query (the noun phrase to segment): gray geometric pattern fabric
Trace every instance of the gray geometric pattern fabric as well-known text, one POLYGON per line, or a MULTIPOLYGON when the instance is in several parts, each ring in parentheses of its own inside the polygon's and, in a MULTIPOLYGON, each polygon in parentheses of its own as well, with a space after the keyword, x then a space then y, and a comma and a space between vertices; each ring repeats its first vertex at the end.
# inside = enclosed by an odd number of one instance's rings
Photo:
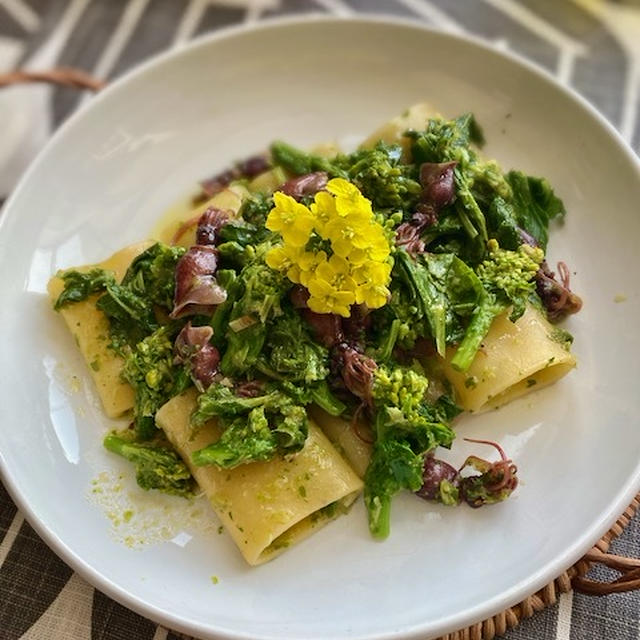
MULTIPOLYGON (((0 72, 19 67, 39 69, 62 65, 79 67, 103 79, 112 80, 140 61, 198 35, 230 25, 282 15, 318 12, 345 15, 362 12, 403 16, 441 29, 478 35, 507 50, 515 51, 556 75, 587 98, 613 123, 636 151, 640 151, 640 0, 404 0, 0 0, 0 72)), ((178 640, 179 636, 120 606, 87 584, 48 549, 18 511, 0 483, 0 640, 178 640)), ((56 127, 87 97, 74 90, 49 87, 28 87, 0 91, 0 112, 3 140, 0 150, 0 203, 56 127), (29 127, 21 126, 16 114, 28 114, 29 127)), ((574 594, 563 595, 558 605, 534 616, 506 635, 507 640, 640 640, 640 593, 595 598, 574 594)), ((616 553, 640 557, 640 519, 636 519, 612 548, 616 553)))

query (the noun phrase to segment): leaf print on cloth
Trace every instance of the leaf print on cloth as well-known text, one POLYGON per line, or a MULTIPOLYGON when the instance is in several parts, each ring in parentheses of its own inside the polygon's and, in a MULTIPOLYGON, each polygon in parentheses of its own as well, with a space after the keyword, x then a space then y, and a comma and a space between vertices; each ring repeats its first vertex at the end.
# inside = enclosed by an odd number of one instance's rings
MULTIPOLYGON (((3 486, 0 482, 0 543, 2 542, 17 512, 17 510, 3 486)), ((0 566, 2 563, 0 560, 0 566)))
POLYGON ((153 640, 157 629, 157 625, 119 604, 97 590, 94 590, 91 640, 153 640))
POLYGON ((18 640, 43 614, 57 597, 71 577, 73 571, 47 547, 28 523, 24 522, 21 527, 17 538, 8 553, 0 571, 0 629, 2 640, 18 640))
POLYGON ((19 640, 38 640, 64 638, 70 640, 91 640, 91 611, 94 588, 85 581, 77 574, 73 574, 67 583, 50 606, 27 632, 19 640))

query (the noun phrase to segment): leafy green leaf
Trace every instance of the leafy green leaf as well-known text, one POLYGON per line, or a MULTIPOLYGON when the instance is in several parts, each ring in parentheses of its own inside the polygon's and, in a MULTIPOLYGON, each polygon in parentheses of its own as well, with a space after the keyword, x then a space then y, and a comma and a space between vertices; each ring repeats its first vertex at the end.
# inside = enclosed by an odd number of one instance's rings
POLYGON ((134 346, 125 360, 122 376, 133 388, 135 393, 134 422, 138 439, 146 440, 154 436, 157 430, 154 419, 155 413, 164 403, 190 386, 191 380, 188 369, 185 365, 174 365, 173 342, 175 327, 163 326, 134 346))
POLYGON ((223 432, 218 440, 197 451, 192 454, 192 461, 199 466, 213 465, 221 468, 233 468, 239 465, 251 462, 271 460, 276 454, 279 447, 275 433, 270 429, 263 405, 250 410, 246 417, 238 418, 225 423, 223 432))
POLYGON ((191 424, 196 428, 214 417, 218 417, 218 423, 223 429, 222 435, 218 441, 195 453, 193 459, 197 465, 214 464, 225 468, 251 461, 270 459, 278 453, 291 453, 299 450, 304 446, 308 433, 308 422, 305 408, 296 404, 290 397, 278 390, 270 390, 261 396, 253 397, 239 397, 229 388, 221 384, 214 383, 202 394, 198 397, 197 406, 191 417, 191 424))
POLYGON ((312 339, 307 328, 300 315, 293 310, 288 310, 283 316, 276 318, 270 326, 266 339, 264 350, 265 358, 270 368, 277 373, 280 378, 285 378, 290 381, 311 384, 325 379, 329 372, 328 365, 328 353, 327 349, 312 339))
POLYGON ((511 171, 505 176, 511 187, 513 194, 512 204, 514 208, 518 225, 535 238, 541 248, 545 250, 548 242, 548 227, 551 220, 557 218, 562 219, 566 212, 563 202, 556 195, 546 179, 528 176, 519 171, 511 171))
POLYGON ((104 291, 110 286, 115 284, 114 273, 100 268, 95 268, 85 273, 74 270, 67 271, 60 274, 64 282, 64 289, 58 297, 54 305, 54 309, 57 310, 71 303, 79 302, 87 299, 90 295, 104 291))

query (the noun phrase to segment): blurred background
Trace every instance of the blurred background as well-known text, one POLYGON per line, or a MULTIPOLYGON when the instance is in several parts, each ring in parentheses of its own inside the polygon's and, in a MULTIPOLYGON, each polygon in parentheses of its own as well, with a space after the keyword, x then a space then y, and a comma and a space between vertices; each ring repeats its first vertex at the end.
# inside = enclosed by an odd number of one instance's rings
MULTIPOLYGON (((361 13, 390 14, 451 32, 479 36, 501 50, 514 52, 537 64, 585 97, 612 123, 635 150, 640 152, 640 0, 0 0, 0 207, 28 165, 55 130, 74 111, 91 100, 91 91, 48 84, 16 84, 1 88, 14 70, 40 71, 60 67, 81 69, 99 81, 109 82, 152 55, 182 45, 203 34, 234 25, 249 25, 278 16, 310 14, 355 15, 361 13)), ((92 588, 61 562, 39 539, 0 486, 0 640, 177 640, 177 635, 129 611, 92 588)), ((558 605, 538 613, 505 636, 508 640, 640 640, 640 594, 619 594, 599 599, 568 593, 561 597, 558 605)), ((637 517, 612 550, 636 557, 640 556, 640 524, 637 517)))
MULTIPOLYGON (((16 69, 41 70, 56 67, 76 67, 101 80, 110 81, 149 56, 184 43, 197 36, 232 25, 247 24, 282 15, 321 13, 345 16, 363 12, 393 15, 420 21, 442 30, 478 35, 499 48, 517 52, 546 69, 590 100, 637 150, 640 146, 639 90, 640 84, 640 0, 361 0, 0 0, 0 73, 16 69)), ((0 119, 3 137, 0 153, 0 198, 5 198, 21 173, 52 132, 73 111, 89 99, 88 93, 69 88, 24 85, 0 91, 0 119)))

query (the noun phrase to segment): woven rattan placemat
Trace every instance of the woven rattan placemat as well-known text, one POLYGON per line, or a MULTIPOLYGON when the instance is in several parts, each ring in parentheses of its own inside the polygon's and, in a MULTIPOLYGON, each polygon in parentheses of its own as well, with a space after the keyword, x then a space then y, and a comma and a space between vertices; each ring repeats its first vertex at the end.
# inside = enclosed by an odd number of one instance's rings
POLYGON ((529 618, 543 609, 556 603, 560 594, 574 590, 593 595, 606 595, 640 588, 640 560, 608 553, 612 541, 623 533, 640 507, 640 492, 610 529, 585 556, 544 587, 517 604, 481 622, 456 632, 442 636, 437 640, 492 640, 518 625, 524 619, 529 618), (601 564, 620 572, 619 577, 610 582, 601 582, 588 578, 587 575, 595 564, 601 564))

